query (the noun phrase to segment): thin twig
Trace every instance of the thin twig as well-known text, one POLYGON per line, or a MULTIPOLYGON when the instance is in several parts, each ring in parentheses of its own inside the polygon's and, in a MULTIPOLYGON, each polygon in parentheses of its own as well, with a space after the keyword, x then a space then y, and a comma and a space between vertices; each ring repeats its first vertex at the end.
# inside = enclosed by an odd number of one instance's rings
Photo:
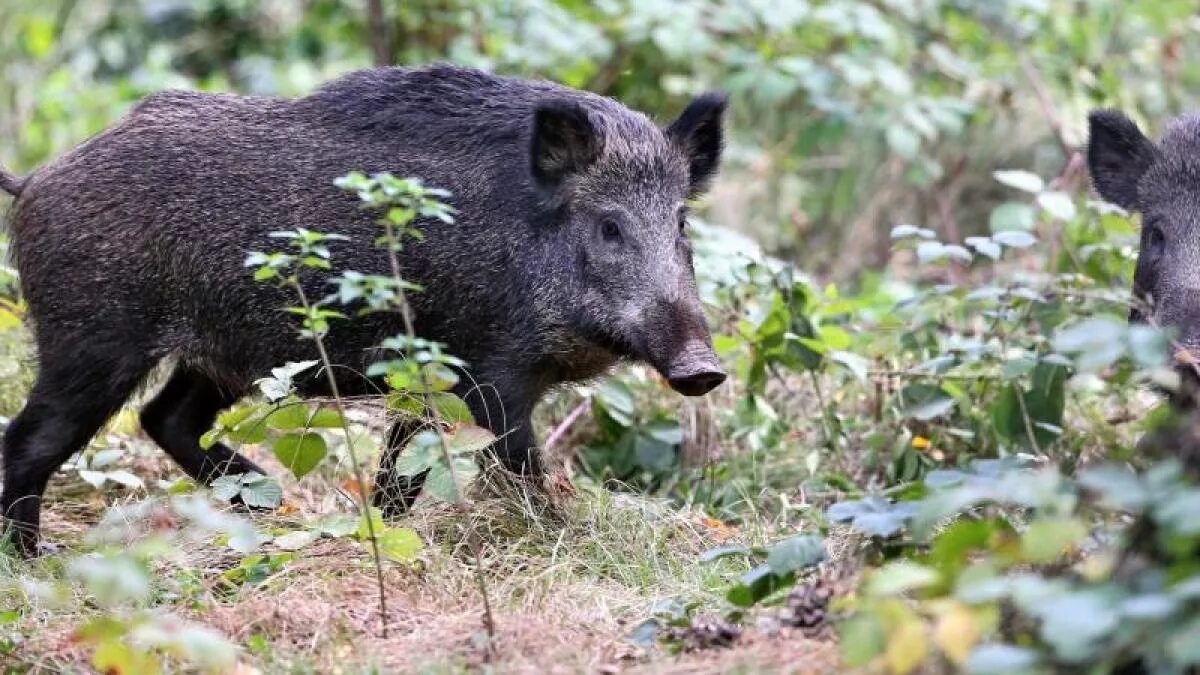
POLYGON ((564 419, 561 423, 554 428, 543 445, 543 451, 549 451, 565 434, 584 413, 589 409, 591 401, 590 396, 579 403, 564 419))
MULTIPOLYGON (((362 514, 367 526, 367 532, 372 548, 381 616, 381 637, 388 638, 388 617, 386 597, 386 588, 383 577, 382 560, 377 534, 375 529, 361 464, 356 453, 344 404, 341 398, 337 382, 332 370, 331 361, 321 335, 311 324, 311 330, 335 404, 342 422, 342 427, 348 454, 358 487, 357 491, 361 504, 362 514)), ((311 305, 297 277, 294 282, 300 300, 306 312, 311 314, 311 305)))

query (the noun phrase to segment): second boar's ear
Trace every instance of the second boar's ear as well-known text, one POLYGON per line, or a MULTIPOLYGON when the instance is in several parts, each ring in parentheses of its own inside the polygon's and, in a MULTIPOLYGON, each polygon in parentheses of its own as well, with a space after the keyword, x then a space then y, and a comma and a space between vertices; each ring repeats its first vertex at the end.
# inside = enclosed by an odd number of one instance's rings
POLYGON ((1133 210, 1137 207, 1138 195, 1138 184, 1144 174, 1156 160, 1159 151, 1154 145, 1125 114, 1114 110, 1093 110, 1089 115, 1089 137, 1087 151, 1088 164, 1094 186, 1102 198, 1127 210, 1133 210))
POLYGON ((553 188, 569 175, 584 170, 598 159, 603 149, 603 136, 584 107, 572 101, 550 100, 540 104, 535 108, 531 144, 531 171, 538 184, 544 188, 553 188))
POLYGON ((718 168, 723 146, 723 119, 728 100, 724 93, 710 92, 699 96, 692 101, 676 120, 669 125, 664 132, 669 140, 686 155, 689 163, 689 197, 698 197, 706 191, 718 168))

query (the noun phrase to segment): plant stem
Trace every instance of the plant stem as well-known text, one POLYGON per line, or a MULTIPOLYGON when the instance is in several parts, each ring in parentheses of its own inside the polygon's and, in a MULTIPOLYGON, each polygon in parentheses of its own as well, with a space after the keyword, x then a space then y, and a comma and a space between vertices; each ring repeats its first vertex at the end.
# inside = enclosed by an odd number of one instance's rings
MULTIPOLYGON (((383 638, 388 638, 388 618, 386 592, 383 576, 382 558, 366 489, 366 483, 349 428, 345 407, 333 371, 333 365, 324 344, 321 334, 311 324, 309 328, 318 351, 332 396, 340 418, 348 454, 358 486, 357 492, 371 545, 375 570, 381 617, 381 634, 383 638)), ((303 308, 311 315, 312 307, 298 278, 293 278, 292 282, 296 290, 303 308)))

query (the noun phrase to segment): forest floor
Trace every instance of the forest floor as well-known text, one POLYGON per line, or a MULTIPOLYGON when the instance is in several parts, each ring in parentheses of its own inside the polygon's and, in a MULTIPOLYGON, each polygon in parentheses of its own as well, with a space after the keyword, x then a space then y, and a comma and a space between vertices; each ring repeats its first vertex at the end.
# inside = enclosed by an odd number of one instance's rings
MULTIPOLYGON (((475 499, 469 512, 436 504, 417 509, 402 525, 415 528, 425 545, 414 563, 384 563, 387 621, 381 621, 376 572, 368 546, 351 538, 321 538, 289 554, 268 543, 258 552, 266 555, 255 574, 236 574, 245 557, 212 541, 186 546, 172 561, 156 563, 155 577, 176 580, 151 601, 155 609, 216 629, 240 648, 238 672, 356 673, 361 672, 671 673, 764 672, 814 673, 839 672, 837 644, 829 627, 815 635, 752 620, 734 645, 676 654, 630 639, 639 624, 652 616, 658 603, 675 598, 700 601, 699 615, 719 616, 724 589, 747 568, 736 562, 700 563, 700 553, 720 544, 748 543, 750 532, 674 509, 665 502, 585 486, 552 506, 537 507, 512 495, 475 499), (480 580, 485 588, 494 628, 490 639, 480 580)), ((93 648, 79 639, 79 627, 103 611, 78 601, 69 608, 21 607, 15 622, 0 627, 9 647, 0 650, 0 666, 7 672, 76 672, 90 669, 93 648)), ((62 556, 87 549, 82 538, 114 504, 131 503, 145 495, 143 490, 94 489, 69 469, 55 477, 46 504, 42 530, 60 552, 29 564, 8 562, 12 574, 37 579, 64 577, 62 556)), ((259 531, 288 532, 329 514, 350 512, 344 494, 315 475, 301 482, 286 479, 283 507, 251 516, 259 531)), ((120 463, 149 484, 178 477, 178 471, 143 436, 107 437, 125 450, 120 463)), ((285 475, 268 452, 246 452, 278 476, 285 475)))

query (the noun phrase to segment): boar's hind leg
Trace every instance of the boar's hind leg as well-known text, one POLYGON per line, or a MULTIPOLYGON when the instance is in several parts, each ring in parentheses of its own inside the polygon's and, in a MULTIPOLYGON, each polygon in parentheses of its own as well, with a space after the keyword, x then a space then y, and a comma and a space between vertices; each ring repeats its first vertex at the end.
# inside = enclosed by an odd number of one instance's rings
POLYGON ((395 464, 405 445, 421 428, 421 424, 410 418, 402 418, 391 425, 387 434, 386 445, 375 480, 373 495, 373 502, 385 518, 392 519, 402 516, 409 510, 422 489, 427 474, 423 473, 412 476, 403 476, 395 473, 395 464))
POLYGON ((153 366, 153 361, 139 357, 123 360, 110 355, 78 351, 78 344, 86 344, 87 340, 78 340, 72 350, 71 359, 43 346, 39 349, 42 363, 38 378, 22 411, 11 423, 4 436, 4 465, 3 488, 0 492, 0 511, 19 554, 32 555, 36 553, 42 496, 54 471, 74 453, 83 447, 109 418, 126 401, 153 366))
POLYGON ((200 437, 211 428, 217 413, 236 402, 240 396, 223 390, 209 377, 181 365, 176 367, 165 386, 143 410, 140 416, 142 426, 149 436, 173 458, 190 477, 205 486, 221 475, 265 472, 248 459, 219 443, 205 449, 200 446, 200 437))

